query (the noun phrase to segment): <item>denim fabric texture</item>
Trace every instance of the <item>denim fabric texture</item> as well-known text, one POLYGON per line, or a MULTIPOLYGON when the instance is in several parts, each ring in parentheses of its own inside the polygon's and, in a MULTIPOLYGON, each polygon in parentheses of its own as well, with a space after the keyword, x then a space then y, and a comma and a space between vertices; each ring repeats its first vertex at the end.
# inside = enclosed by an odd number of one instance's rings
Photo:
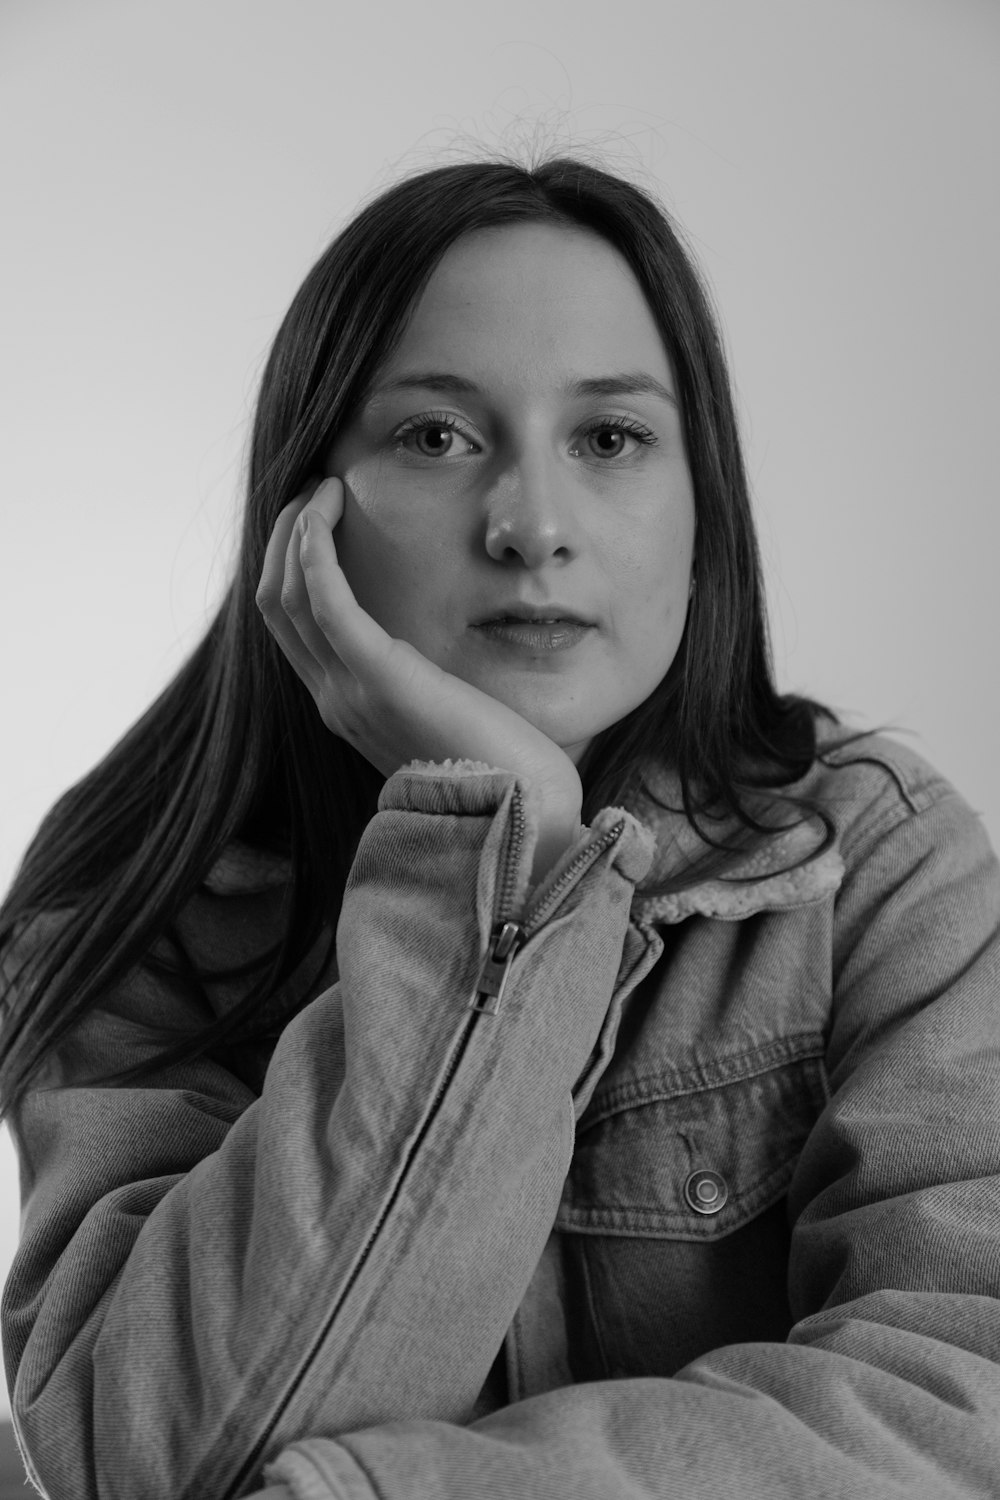
MULTIPOLYGON (((826 754, 791 791, 818 799, 837 825, 835 846, 821 852, 822 826, 761 800, 771 835, 719 823, 713 833, 734 847, 720 856, 683 819, 643 798, 601 812, 535 892, 528 885, 538 816, 530 790, 512 774, 475 762, 414 763, 389 778, 357 852, 337 930, 337 964, 319 976, 310 960, 236 1043, 130 1088, 97 1088, 86 1078, 149 1054, 152 1027, 212 1019, 182 982, 140 968, 75 1030, 10 1125, 22 1166, 22 1237, 3 1301, 4 1352, 17 1432, 33 1480, 53 1500, 630 1500, 634 1497, 913 1500, 1000 1496, 1000 869, 976 814, 917 754, 874 735, 826 754), (497 1014, 470 1008, 496 922, 525 927, 497 1014)), ((263 949, 279 929, 288 870, 279 859, 232 845, 181 914, 179 935, 194 958, 217 964, 263 949)), ((215 1015, 240 997, 235 982, 210 992, 215 1015)), ((679 809, 677 786, 661 771, 658 792, 679 809)), ((45 941, 43 918, 20 941, 45 941)))

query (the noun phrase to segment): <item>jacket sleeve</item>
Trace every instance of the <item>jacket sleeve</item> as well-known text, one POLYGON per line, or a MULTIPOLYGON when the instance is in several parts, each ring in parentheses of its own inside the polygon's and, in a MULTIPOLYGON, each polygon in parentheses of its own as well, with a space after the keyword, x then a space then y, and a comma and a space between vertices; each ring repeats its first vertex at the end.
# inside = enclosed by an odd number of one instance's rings
POLYGON ((141 969, 73 1037, 52 1062, 53 1088, 36 1088, 10 1121, 22 1169, 22 1236, 3 1304, 4 1345, 16 1431, 32 1477, 53 1500, 228 1500, 260 1486, 262 1465, 304 1433, 352 1431, 400 1417, 466 1422, 551 1230, 573 1144, 573 1088, 598 1043, 612 997, 637 983, 649 959, 627 941, 632 892, 653 858, 653 836, 627 812, 605 808, 530 900, 533 917, 509 966, 509 995, 472 1008, 497 923, 523 915, 538 823, 530 788, 511 774, 468 761, 399 771, 386 783, 354 861, 337 930, 339 981, 305 1005, 279 1036, 259 1098, 216 1060, 205 1058, 131 1087, 103 1088, 81 1081, 81 1061, 119 1068, 139 1056, 144 1024, 187 1003, 141 969))
POLYGON ((920 812, 872 821, 850 851, 834 927, 834 1005, 828 1051, 830 1098, 804 1149, 789 1196, 793 1228, 789 1285, 795 1324, 786 1343, 729 1345, 694 1361, 671 1379, 624 1379, 564 1387, 513 1404, 465 1427, 432 1421, 393 1422, 374 1429, 295 1443, 264 1474, 287 1500, 616 1500, 803 1500, 969 1500, 1000 1495, 1000 874, 981 824, 958 796, 950 792, 920 812))

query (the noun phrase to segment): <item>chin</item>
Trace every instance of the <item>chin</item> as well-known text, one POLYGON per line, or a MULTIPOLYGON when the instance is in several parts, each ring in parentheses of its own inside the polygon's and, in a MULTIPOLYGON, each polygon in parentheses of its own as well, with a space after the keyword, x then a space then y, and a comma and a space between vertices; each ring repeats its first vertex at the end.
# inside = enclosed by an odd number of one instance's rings
POLYGON ((521 709, 517 711, 558 746, 576 763, 599 729, 588 723, 569 722, 564 718, 558 718, 547 714, 531 715, 521 709))

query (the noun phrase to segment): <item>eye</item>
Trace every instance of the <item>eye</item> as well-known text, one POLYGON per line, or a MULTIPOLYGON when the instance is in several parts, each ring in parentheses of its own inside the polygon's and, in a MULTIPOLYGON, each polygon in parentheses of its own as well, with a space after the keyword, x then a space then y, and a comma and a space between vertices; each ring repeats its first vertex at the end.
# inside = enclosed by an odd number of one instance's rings
MULTIPOLYGON (((625 417, 602 418, 589 425, 584 431, 583 437, 590 445, 590 454, 598 458, 614 460, 623 457, 634 457, 637 449, 628 447, 629 439, 640 446, 652 446, 658 442, 656 436, 642 424, 625 417), (591 439, 598 439, 596 447, 591 439)), ((579 456, 580 446, 578 442, 571 451, 573 456, 579 456)))
POLYGON ((412 439, 417 453, 430 459, 453 456, 457 440, 466 444, 466 452, 475 451, 476 445, 459 432, 457 419, 449 413, 432 412, 421 415, 410 420, 394 434, 394 441, 413 452, 407 439, 412 439))

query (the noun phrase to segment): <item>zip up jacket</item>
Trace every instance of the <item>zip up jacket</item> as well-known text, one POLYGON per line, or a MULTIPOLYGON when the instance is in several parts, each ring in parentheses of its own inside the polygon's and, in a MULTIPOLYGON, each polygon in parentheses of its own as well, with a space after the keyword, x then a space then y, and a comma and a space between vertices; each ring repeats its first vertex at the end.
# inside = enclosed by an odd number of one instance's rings
MULTIPOLYGON (((841 1500, 956 1500, 1000 1495, 1000 870, 978 818, 947 782, 911 751, 874 735, 824 753, 791 792, 819 800, 837 827, 825 851, 821 823, 761 796, 768 835, 720 821, 709 829, 733 851, 720 856, 685 820, 645 799, 602 811, 534 891, 528 881, 539 822, 532 788, 511 773, 476 762, 412 763, 388 778, 356 853, 337 928, 337 962, 317 978, 308 961, 239 1038, 205 1057, 118 1089, 85 1081, 156 1054, 151 1028, 209 1021, 239 1000, 243 980, 209 985, 210 1012, 185 980, 143 963, 75 1027, 10 1123, 22 1169, 22 1239, 3 1299, 3 1342, 16 1432, 31 1478, 51 1500, 298 1500, 841 1500)), ((218 966, 263 950, 279 931, 289 869, 279 858, 232 844, 179 914, 177 936, 194 963, 218 966)), ((13 978, 21 949, 53 930, 38 917, 4 958, 13 978)), ((677 785, 662 771, 657 793, 679 810, 677 785)))

